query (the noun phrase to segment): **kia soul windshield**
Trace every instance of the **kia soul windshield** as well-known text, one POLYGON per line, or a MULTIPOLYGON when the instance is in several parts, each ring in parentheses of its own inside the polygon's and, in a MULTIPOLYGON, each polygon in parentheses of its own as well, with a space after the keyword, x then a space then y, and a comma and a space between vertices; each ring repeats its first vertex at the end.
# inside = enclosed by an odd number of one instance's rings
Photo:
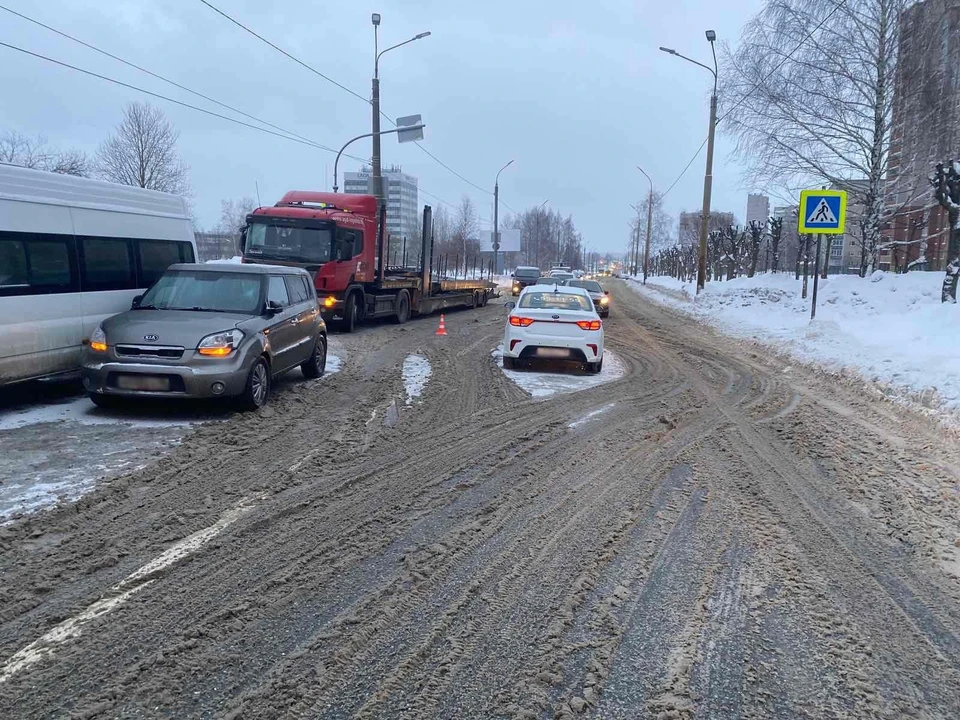
POLYGON ((177 271, 165 274, 157 282, 141 299, 140 308, 167 310, 202 310, 231 312, 255 315, 261 311, 261 297, 262 275, 255 274, 177 271))
POLYGON ((331 259, 332 234, 329 228, 312 228, 281 224, 273 224, 254 222, 248 227, 246 238, 246 254, 266 259, 285 260, 287 259, 315 263, 325 263, 331 259))

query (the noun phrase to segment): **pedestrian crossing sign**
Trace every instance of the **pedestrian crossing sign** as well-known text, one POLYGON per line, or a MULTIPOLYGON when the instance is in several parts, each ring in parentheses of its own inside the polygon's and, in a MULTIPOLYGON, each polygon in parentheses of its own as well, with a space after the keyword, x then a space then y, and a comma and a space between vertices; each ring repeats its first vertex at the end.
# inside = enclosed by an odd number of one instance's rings
POLYGON ((847 200, 847 192, 838 190, 805 190, 801 192, 798 217, 799 223, 798 231, 802 233, 844 234, 845 220, 847 200))

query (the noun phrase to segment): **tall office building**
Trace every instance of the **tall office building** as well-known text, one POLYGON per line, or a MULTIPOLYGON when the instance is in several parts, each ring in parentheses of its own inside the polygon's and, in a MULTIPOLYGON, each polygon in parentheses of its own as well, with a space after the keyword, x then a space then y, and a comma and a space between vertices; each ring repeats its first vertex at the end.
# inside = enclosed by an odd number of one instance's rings
POLYGON ((880 255, 880 267, 886 269, 902 268, 914 263, 924 263, 931 269, 943 269, 946 263, 949 234, 946 212, 939 207, 928 181, 936 163, 954 160, 960 147, 960 0, 922 0, 901 13, 897 74, 894 90, 889 167, 884 198, 887 213, 894 218, 883 231, 884 239, 899 241, 880 255))
POLYGON ((751 222, 758 222, 765 226, 770 216, 770 204, 769 199, 766 195, 752 193, 748 195, 746 214, 746 225, 748 228, 751 222))
MULTIPOLYGON (((416 177, 403 173, 399 166, 393 166, 382 170, 384 189, 387 195, 386 229, 395 243, 400 243, 406 237, 407 249, 419 247, 417 233, 419 207, 418 188, 418 181, 416 177)), ((365 166, 358 172, 344 172, 344 192, 350 194, 373 194, 372 179, 372 168, 365 166)))

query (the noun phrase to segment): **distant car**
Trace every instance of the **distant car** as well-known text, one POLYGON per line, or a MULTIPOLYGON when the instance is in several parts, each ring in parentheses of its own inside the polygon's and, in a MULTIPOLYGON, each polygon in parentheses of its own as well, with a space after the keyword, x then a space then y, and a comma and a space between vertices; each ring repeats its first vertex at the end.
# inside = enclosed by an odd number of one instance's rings
POLYGON ((562 271, 552 271, 549 276, 549 281, 560 282, 575 278, 572 272, 562 271))
POLYGON ((527 266, 518 266, 512 276, 512 296, 518 296, 523 288, 537 283, 541 273, 539 267, 527 266))
POLYGON ((511 310, 506 321, 503 349, 503 368, 514 368, 521 362, 537 358, 570 360, 583 362, 591 373, 599 373, 602 367, 604 348, 604 336, 602 324, 588 292, 581 288, 558 285, 535 285, 523 289, 516 303, 507 303, 511 310))
POLYGON ((609 292, 604 290, 600 284, 594 280, 579 280, 575 279, 565 281, 563 286, 583 288, 589 293, 596 310, 601 318, 605 318, 609 316, 610 308, 610 301, 609 292))
POLYGON ((234 397, 247 409, 258 409, 268 402, 273 378, 299 365, 305 377, 314 378, 324 374, 327 354, 327 335, 310 274, 303 269, 249 264, 174 264, 141 296, 134 298, 132 309, 104 320, 93 332, 83 352, 83 382, 92 402, 102 407, 142 397, 183 398, 234 397))

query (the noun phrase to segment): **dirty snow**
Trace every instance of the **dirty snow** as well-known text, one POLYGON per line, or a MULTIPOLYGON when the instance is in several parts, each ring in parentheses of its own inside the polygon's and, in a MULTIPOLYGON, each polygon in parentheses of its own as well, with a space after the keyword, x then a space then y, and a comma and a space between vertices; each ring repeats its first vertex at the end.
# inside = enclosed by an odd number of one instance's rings
POLYGON ((428 359, 422 355, 414 354, 406 357, 403 364, 402 375, 407 397, 406 405, 411 405, 414 399, 420 397, 432 373, 431 366, 428 359))
POLYGON ((693 303, 694 285, 665 277, 649 277, 647 288, 634 281, 629 285, 645 297, 679 309, 736 336, 755 339, 806 362, 816 363, 833 371, 850 368, 881 387, 887 393, 915 401, 926 407, 960 413, 960 307, 939 302, 943 274, 939 272, 915 272, 899 275, 877 272, 865 279, 854 276, 833 276, 820 281, 816 321, 809 320, 813 280, 809 281, 808 300, 801 300, 802 281, 787 273, 709 283, 702 296, 693 303))
POLYGON ((551 366, 544 364, 535 365, 533 370, 524 369, 520 370, 504 369, 502 365, 502 343, 491 354, 495 362, 509 379, 533 397, 546 397, 560 393, 576 392, 618 379, 624 375, 625 369, 619 358, 609 350, 605 350, 602 371, 597 374, 589 374, 582 370, 573 370, 569 364, 555 363, 556 369, 551 371, 540 370, 551 366))
MULTIPOLYGON (((0 526, 19 514, 35 512, 63 501, 73 502, 94 489, 99 482, 140 469, 175 447, 194 424, 226 419, 233 410, 229 405, 214 403, 171 404, 101 410, 66 385, 60 395, 10 408, 0 408, 0 526)), ((339 355, 328 355, 326 371, 320 381, 343 370, 344 362, 339 355)), ((298 370, 282 376, 279 386, 304 382, 298 370)))
POLYGON ((568 424, 569 428, 574 429, 581 426, 602 414, 607 412, 615 406, 615 403, 609 403, 609 404, 588 413, 582 417, 568 424))

